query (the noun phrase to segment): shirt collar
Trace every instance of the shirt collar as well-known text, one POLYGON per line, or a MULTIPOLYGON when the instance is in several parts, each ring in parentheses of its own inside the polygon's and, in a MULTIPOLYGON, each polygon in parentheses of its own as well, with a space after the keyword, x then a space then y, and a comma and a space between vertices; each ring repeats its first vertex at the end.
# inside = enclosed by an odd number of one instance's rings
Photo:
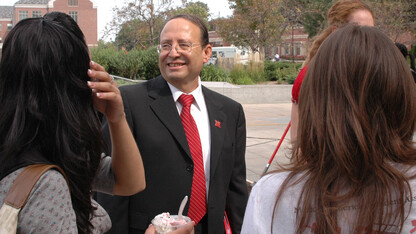
MULTIPOLYGON (((200 111, 200 105, 203 101, 203 97, 201 85, 201 81, 199 75, 198 77, 198 84, 197 88, 190 93, 188 94, 192 94, 194 97, 194 101, 196 106, 200 111)), ((174 102, 176 103, 178 99, 184 92, 183 92, 174 86, 167 82, 171 91, 174 102)), ((186 92, 185 94, 187 94, 186 92)))

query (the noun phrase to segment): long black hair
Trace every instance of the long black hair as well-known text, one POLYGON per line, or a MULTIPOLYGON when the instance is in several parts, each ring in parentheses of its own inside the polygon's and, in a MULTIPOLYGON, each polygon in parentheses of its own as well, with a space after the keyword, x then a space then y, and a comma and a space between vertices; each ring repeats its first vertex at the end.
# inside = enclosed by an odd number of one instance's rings
POLYGON ((45 161, 58 165, 63 169, 68 179, 73 207, 75 211, 78 229, 79 233, 90 233, 92 228, 91 219, 94 209, 91 203, 91 186, 100 161, 100 155, 103 150, 103 141, 98 118, 92 102, 92 93, 87 84, 88 79, 87 72, 90 60, 87 46, 85 41, 64 25, 46 18, 29 18, 21 21, 9 32, 3 44, 0 70, 0 172, 6 171, 16 163, 25 160, 25 155, 29 155, 33 152, 39 153, 45 161))

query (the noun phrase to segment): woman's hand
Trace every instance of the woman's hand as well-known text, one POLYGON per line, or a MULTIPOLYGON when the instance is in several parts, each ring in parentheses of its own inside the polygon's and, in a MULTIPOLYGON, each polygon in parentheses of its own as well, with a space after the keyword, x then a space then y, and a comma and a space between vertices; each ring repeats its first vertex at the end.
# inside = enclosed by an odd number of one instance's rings
POLYGON ((93 92, 93 102, 96 109, 105 115, 109 127, 111 140, 112 150, 111 155, 112 165, 115 181, 113 192, 116 195, 129 196, 137 193, 145 189, 145 177, 142 159, 134 138, 129 127, 125 116, 123 103, 120 91, 110 75, 105 70, 105 68, 91 60, 88 74, 91 79, 88 83, 93 92))
POLYGON ((88 70, 88 75, 91 79, 91 81, 88 81, 88 86, 92 89, 93 93, 93 102, 96 109, 105 115, 108 122, 115 123, 119 122, 120 120, 124 118, 124 109, 122 100, 121 95, 116 83, 110 75, 106 72, 104 67, 92 61, 90 63, 90 68, 92 68, 88 70))

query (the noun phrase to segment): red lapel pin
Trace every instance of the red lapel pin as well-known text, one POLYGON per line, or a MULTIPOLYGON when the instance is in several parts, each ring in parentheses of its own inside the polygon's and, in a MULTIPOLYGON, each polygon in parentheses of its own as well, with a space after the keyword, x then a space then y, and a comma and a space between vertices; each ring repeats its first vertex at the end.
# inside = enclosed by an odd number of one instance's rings
POLYGON ((219 128, 221 128, 221 122, 216 120, 215 121, 215 126, 219 128))

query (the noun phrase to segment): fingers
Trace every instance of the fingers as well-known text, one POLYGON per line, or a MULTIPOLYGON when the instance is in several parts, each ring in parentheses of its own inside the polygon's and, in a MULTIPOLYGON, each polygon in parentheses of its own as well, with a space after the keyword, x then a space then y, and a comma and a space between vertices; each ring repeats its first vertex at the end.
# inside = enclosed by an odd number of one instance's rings
POLYGON ((194 233, 194 229, 195 223, 196 222, 192 221, 190 222, 178 229, 174 231, 168 233, 175 234, 192 234, 194 233))
POLYGON ((88 71, 88 75, 91 79, 91 80, 96 82, 97 81, 114 83, 114 78, 106 72, 105 68, 99 64, 92 61, 90 63, 90 68, 88 71))
POLYGON ((120 95, 120 91, 117 87, 117 83, 115 82, 98 82, 88 81, 87 83, 88 85, 92 90, 94 94, 96 94, 97 97, 101 99, 111 99, 115 97, 116 95, 120 95))
POLYGON ((147 228, 145 234, 154 234, 156 230, 154 226, 151 224, 150 224, 148 228, 148 230, 147 228))
POLYGON ((90 61, 90 68, 97 71, 104 71, 105 73, 105 68, 99 64, 94 62, 95 61, 90 61))

